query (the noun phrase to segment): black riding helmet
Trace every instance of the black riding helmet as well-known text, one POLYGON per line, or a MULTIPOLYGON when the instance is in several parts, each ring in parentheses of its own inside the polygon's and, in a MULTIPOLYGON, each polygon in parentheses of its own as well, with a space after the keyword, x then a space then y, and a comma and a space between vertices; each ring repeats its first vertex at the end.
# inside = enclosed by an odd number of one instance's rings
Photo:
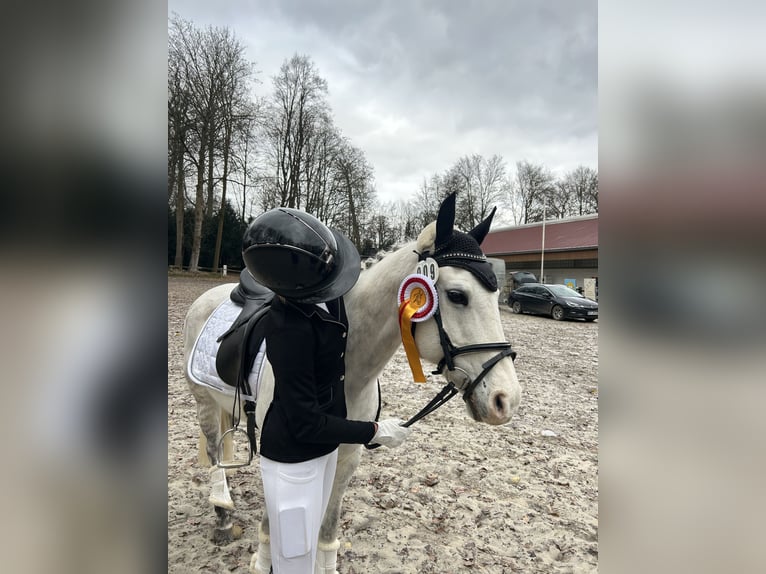
POLYGON ((282 296, 301 303, 316 303, 330 301, 343 295, 351 289, 358 278, 361 268, 360 256, 351 241, 340 233, 327 227, 312 215, 298 210, 287 208, 277 208, 259 215, 247 228, 243 240, 243 258, 247 268, 255 280, 282 296))

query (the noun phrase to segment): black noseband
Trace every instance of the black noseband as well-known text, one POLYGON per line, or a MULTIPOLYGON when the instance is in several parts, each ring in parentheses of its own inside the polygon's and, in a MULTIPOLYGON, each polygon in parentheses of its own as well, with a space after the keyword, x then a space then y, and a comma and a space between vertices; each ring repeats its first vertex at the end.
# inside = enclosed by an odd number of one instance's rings
MULTIPOLYGON (((483 369, 479 375, 459 389, 449 380, 442 390, 425 406, 415 415, 401 426, 408 427, 420 420, 450 400, 456 394, 462 390, 464 401, 468 401, 477 386, 486 376, 492 368, 504 358, 510 356, 514 361, 517 353, 512 350, 510 342, 485 343, 455 347, 452 343, 444 328, 440 312, 438 308, 433 316, 438 328, 440 342, 444 355, 433 374, 441 374, 445 366, 451 371, 456 370, 454 358, 462 354, 495 350, 499 350, 499 352, 482 364, 483 369)), ((381 445, 364 445, 369 449, 376 448, 381 445)), ((417 323, 412 323, 413 334, 417 323)))
POLYGON ((510 356, 514 361, 517 353, 512 350, 510 343, 493 343, 495 344, 473 345, 456 349, 456 351, 465 352, 474 352, 484 350, 502 349, 500 352, 482 364, 483 370, 479 375, 463 388, 463 400, 467 401, 477 386, 497 363, 504 358, 510 356))
POLYGON ((467 402, 477 386, 497 363, 504 358, 510 356, 514 361, 517 353, 511 349, 511 342, 484 343, 455 347, 444 328, 439 308, 433 316, 438 328, 440 343, 444 355, 433 374, 441 374, 445 366, 450 372, 455 370, 454 358, 462 354, 495 350, 501 351, 482 364, 483 369, 479 375, 460 389, 463 393, 463 400, 467 402))

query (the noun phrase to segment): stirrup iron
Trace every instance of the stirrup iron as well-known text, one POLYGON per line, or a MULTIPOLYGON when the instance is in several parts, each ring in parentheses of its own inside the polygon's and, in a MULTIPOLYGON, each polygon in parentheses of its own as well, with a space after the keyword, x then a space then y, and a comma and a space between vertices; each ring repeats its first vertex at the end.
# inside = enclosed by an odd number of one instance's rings
POLYGON ((218 467, 226 469, 231 468, 239 468, 251 465, 253 457, 253 452, 250 443, 249 437, 246 431, 237 427, 233 427, 222 434, 219 440, 217 448, 218 467), (233 435, 240 432, 245 437, 248 447, 248 457, 246 461, 236 459, 229 462, 223 462, 224 446, 224 439, 230 433, 233 435))

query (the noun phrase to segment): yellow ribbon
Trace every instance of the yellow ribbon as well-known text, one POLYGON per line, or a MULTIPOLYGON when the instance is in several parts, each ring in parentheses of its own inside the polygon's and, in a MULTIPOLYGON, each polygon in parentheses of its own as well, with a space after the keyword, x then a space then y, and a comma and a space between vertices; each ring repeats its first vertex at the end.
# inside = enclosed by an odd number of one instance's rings
POLYGON ((412 334, 411 321, 412 316, 420 310, 425 304, 427 300, 426 294, 421 287, 414 287, 410 294, 410 298, 406 300, 400 305, 399 312, 399 322, 402 341, 413 377, 414 382, 425 383, 426 379, 421 366, 419 354, 414 338, 412 334))

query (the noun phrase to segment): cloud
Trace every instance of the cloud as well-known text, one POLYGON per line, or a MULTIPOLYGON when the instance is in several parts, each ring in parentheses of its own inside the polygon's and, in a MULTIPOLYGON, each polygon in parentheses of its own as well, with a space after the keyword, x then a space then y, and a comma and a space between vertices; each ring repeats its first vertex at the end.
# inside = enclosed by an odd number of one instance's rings
POLYGON ((449 167, 459 156, 471 153, 500 154, 512 165, 521 158, 542 162, 555 171, 579 164, 597 166, 597 5, 596 0, 543 3, 532 0, 485 2, 416 1, 403 3, 342 0, 259 2, 228 2, 224 13, 207 2, 170 0, 170 8, 198 24, 228 25, 252 49, 251 55, 262 72, 260 92, 267 93, 271 87, 270 79, 284 59, 296 52, 310 55, 329 84, 330 102, 339 128, 366 153, 375 170, 379 193, 384 200, 408 196, 423 178, 449 167))

